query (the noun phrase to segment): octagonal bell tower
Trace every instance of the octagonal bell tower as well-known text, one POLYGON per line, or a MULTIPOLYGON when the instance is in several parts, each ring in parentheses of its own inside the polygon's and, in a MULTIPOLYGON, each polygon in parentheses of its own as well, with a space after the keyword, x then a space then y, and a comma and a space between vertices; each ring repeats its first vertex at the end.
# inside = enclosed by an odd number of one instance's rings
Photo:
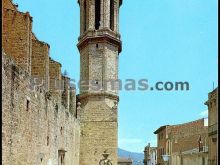
POLYGON ((113 165, 117 165, 118 134, 118 110, 117 106, 119 101, 117 85, 118 75, 118 64, 119 54, 121 51, 121 44, 119 30, 119 9, 122 3, 122 0, 79 0, 78 2, 80 6, 80 34, 78 46, 80 54, 80 81, 81 79, 80 93, 78 99, 81 103, 81 108, 77 113, 80 119, 81 127, 80 152, 80 165, 98 165, 100 160, 103 159, 102 154, 107 152, 113 165))

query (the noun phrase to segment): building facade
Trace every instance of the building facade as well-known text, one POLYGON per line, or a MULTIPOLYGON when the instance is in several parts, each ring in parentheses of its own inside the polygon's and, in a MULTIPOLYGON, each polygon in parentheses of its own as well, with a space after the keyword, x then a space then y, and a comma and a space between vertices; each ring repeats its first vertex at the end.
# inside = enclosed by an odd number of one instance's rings
POLYGON ((209 165, 217 165, 218 163, 218 159, 217 155, 218 147, 217 149, 218 143, 218 88, 216 88, 216 89, 209 93, 208 96, 208 101, 205 103, 208 107, 208 136, 209 134, 208 141, 209 152, 208 159, 209 165))
POLYGON ((162 157, 162 155, 169 155, 169 165, 188 165, 190 161, 191 162, 192 162, 196 165, 207 165, 208 163, 208 128, 205 123, 205 119, 202 119, 191 122, 177 125, 168 125, 160 127, 159 129, 154 132, 157 136, 158 141, 157 144, 157 164, 160 165, 164 164, 162 157))
POLYGON ((119 100, 117 87, 112 86, 111 82, 118 80, 118 64, 119 54, 121 51, 121 44, 119 30, 119 9, 122 4, 122 0, 80 0, 78 1, 80 8, 80 34, 78 46, 80 54, 80 77, 81 83, 80 88, 80 92, 78 99, 81 103, 82 109, 78 112, 81 124, 80 149, 80 165, 97 165, 103 157, 101 155, 105 152, 109 153, 109 158, 113 165, 117 164, 118 134, 118 102, 119 100))
POLYGON ((166 126, 162 126, 153 133, 156 134, 157 134, 157 163, 158 165, 162 165, 163 164, 163 160, 162 155, 168 154, 169 153, 169 149, 167 144, 168 142, 168 136, 170 128, 170 126, 168 125, 164 125, 166 126))
POLYGON ((156 147, 152 147, 151 148, 150 143, 145 147, 144 152, 144 159, 143 161, 144 165, 157 165, 157 149, 156 147))

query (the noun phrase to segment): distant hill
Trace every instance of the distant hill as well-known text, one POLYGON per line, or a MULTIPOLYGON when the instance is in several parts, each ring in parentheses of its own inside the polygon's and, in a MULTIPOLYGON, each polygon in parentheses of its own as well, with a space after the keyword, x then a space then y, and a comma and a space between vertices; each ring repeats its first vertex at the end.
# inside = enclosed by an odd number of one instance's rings
POLYGON ((120 157, 131 158, 133 161, 133 165, 143 165, 144 154, 142 153, 140 153, 130 152, 119 148, 118 151, 118 156, 120 157), (140 161, 140 163, 137 162, 140 161))

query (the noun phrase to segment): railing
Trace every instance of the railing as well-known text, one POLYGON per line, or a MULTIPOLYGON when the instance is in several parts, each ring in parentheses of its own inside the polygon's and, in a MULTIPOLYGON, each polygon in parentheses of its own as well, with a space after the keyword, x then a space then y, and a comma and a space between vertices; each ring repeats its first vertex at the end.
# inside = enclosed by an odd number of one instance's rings
POLYGON ((208 131, 209 135, 217 134, 217 124, 218 123, 214 124, 208 127, 208 131))
POLYGON ((200 152, 198 147, 187 151, 182 152, 183 155, 186 154, 201 153, 209 152, 208 151, 208 146, 202 146, 202 150, 200 150, 200 152))

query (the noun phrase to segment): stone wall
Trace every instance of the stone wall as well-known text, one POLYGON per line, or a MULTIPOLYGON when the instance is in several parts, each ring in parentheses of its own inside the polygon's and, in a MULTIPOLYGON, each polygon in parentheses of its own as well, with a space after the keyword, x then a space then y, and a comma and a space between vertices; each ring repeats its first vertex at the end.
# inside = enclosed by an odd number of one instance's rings
POLYGON ((61 91, 63 88, 62 83, 63 85, 62 79, 61 68, 61 64, 59 62, 55 61, 50 58, 49 61, 49 74, 50 80, 48 81, 50 81, 49 85, 50 87, 50 91, 54 94, 52 95, 56 96, 58 102, 61 102, 61 93, 62 95, 61 91))
POLYGON ((30 88, 30 77, 28 73, 20 69, 7 55, 3 54, 2 76, 3 84, 3 99, 2 97, 3 108, 2 112, 3 116, 3 128, 2 132, 3 146, 3 164, 12 165, 21 165, 37 164, 35 165, 45 164, 58 165, 58 150, 65 150, 65 164, 79 164, 79 155, 80 135, 79 120, 66 109, 53 98, 53 96, 49 97, 45 91, 41 89, 37 89, 33 92, 30 88))
POLYGON ((105 151, 109 153, 109 157, 114 165, 118 164, 117 163, 117 153, 118 137, 117 133, 118 129, 117 116, 117 109, 113 108, 106 104, 104 96, 91 97, 88 99, 80 99, 83 108, 81 110, 79 115, 81 123, 81 133, 80 142, 81 140, 80 149, 80 165, 85 165, 89 164, 93 165, 98 164, 101 159, 103 159, 102 155, 105 151))
POLYGON ((4 8, 10 9, 13 10, 17 10, 17 9, 16 5, 12 3, 12 0, 3 0, 2 3, 4 8))
POLYGON ((49 45, 41 41, 39 41, 32 31, 32 19, 29 13, 25 13, 19 12, 11 0, 3 0, 3 25, 2 80, 2 113, 3 117, 2 126, 2 140, 3 154, 2 156, 3 164, 12 165, 60 165, 62 161, 67 165, 79 165, 80 135, 80 126, 79 119, 76 118, 76 93, 74 88, 69 89, 69 78, 61 75, 61 64, 49 58, 49 45), (36 76, 48 83, 46 88, 33 80, 36 76), (61 86, 57 89, 53 83, 58 80, 61 86))
MULTIPOLYGON (((21 66, 24 69, 29 72, 31 72, 31 64, 32 44, 32 39, 31 41, 32 35, 32 18, 29 14, 27 11, 27 13, 23 13, 15 10, 9 9, 12 7, 8 5, 9 8, 5 8, 8 6, 3 6, 3 25, 2 38, 2 42, 3 48, 6 54, 10 54, 15 60, 17 64, 21 66)), ((10 3, 8 2, 9 3, 4 3, 6 4, 10 3)))
POLYGON ((46 88, 44 89, 49 90, 49 45, 45 43, 35 39, 32 39, 32 57, 31 71, 31 75, 36 78, 37 83, 41 84, 46 88))
POLYGON ((208 107, 208 124, 209 128, 208 130, 209 136, 208 140, 209 152, 209 165, 216 165, 218 160, 217 152, 218 148, 217 149, 218 140, 218 136, 217 134, 218 128, 217 124, 218 126, 218 88, 216 88, 216 89, 209 93, 208 96, 208 101, 205 103, 208 107))
POLYGON ((113 81, 118 79, 118 49, 110 44, 103 41, 98 42, 94 41, 90 41, 84 48, 80 50, 81 62, 80 66, 81 70, 81 80, 85 80, 90 82, 84 84, 80 87, 80 91, 79 100, 80 100, 82 109, 79 112, 80 119, 81 125, 81 132, 80 157, 80 165, 98 164, 101 159, 103 159, 102 155, 105 151, 109 153, 109 157, 114 165, 118 164, 117 163, 118 133, 118 115, 117 113, 118 109, 115 103, 118 104, 117 88, 112 90, 109 83, 107 87, 104 81, 109 80, 113 81), (89 84, 89 88, 83 88, 89 84))
MULTIPOLYGON (((80 100, 82 109, 76 112, 80 119, 81 124, 80 151, 80 165, 95 165, 99 164, 99 161, 103 159, 103 153, 107 152, 113 165, 117 165, 118 131, 118 109, 117 105, 119 100, 118 93, 118 89, 114 83, 118 78, 118 66, 119 54, 121 50, 121 42, 116 26, 118 27, 118 12, 110 13, 109 7, 110 1, 91 1, 79 0, 81 15, 81 34, 79 38, 78 48, 80 53, 80 80, 82 80, 80 88, 80 93, 78 99, 80 100), (115 27, 112 31, 109 26, 110 20, 110 15, 115 17, 115 27)), ((116 11, 119 11, 119 0, 114 1, 116 11)))

